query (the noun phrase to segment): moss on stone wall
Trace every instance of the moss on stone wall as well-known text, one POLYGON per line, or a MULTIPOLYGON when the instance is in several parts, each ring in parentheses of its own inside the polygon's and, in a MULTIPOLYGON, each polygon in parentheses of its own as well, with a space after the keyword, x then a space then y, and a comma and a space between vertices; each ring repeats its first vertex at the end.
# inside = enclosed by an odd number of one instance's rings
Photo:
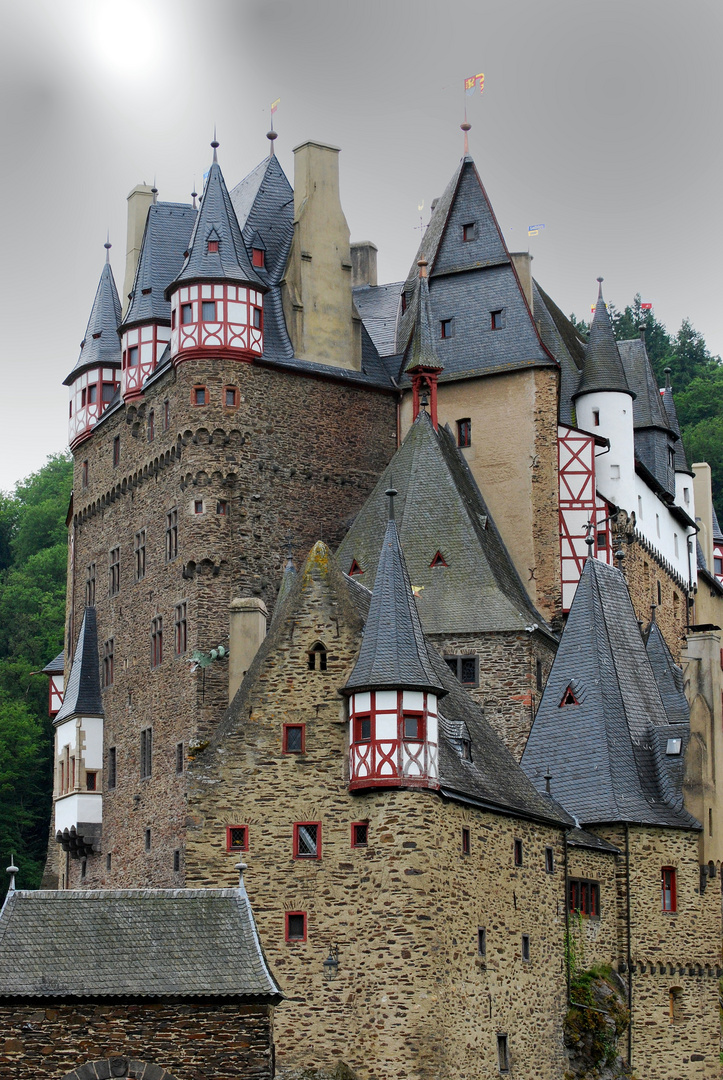
POLYGON ((610 967, 598 966, 585 971, 575 971, 571 981, 570 996, 571 1002, 566 1016, 564 1034, 571 1068, 564 1074, 564 1080, 612 1080, 633 1075, 621 1059, 618 1043, 630 1024, 624 984, 610 967))

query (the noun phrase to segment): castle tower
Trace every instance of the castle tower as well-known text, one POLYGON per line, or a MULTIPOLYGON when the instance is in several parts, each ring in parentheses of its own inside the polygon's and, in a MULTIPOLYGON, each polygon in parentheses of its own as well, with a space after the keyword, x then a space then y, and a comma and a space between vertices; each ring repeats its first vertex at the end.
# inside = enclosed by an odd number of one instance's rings
MULTIPOLYGON (((268 289, 254 269, 246 249, 239 225, 216 155, 217 144, 214 139, 214 156, 184 263, 179 274, 166 290, 166 298, 171 304, 171 352, 175 366, 186 359, 225 353, 247 361, 264 352, 263 295, 268 289)), ((263 255, 262 249, 256 248, 258 260, 263 255)))
POLYGON ((349 696, 350 790, 383 786, 439 788, 438 749, 438 701, 446 692, 432 667, 401 548, 393 511, 394 489, 388 489, 390 515, 379 560, 365 632, 357 661, 344 690, 349 696))
POLYGON ((70 389, 69 418, 69 443, 72 451, 87 437, 114 397, 119 383, 121 356, 117 332, 121 315, 121 307, 108 256, 111 244, 106 243, 106 262, 103 268, 77 363, 64 382, 70 389))
POLYGON ((607 501, 632 513, 636 508, 635 481, 635 458, 633 428, 633 400, 635 395, 628 384, 602 291, 602 279, 600 277, 598 297, 583 369, 577 391, 574 395, 578 426, 590 432, 603 434, 610 440, 610 453, 596 459, 596 480, 598 491, 607 501))

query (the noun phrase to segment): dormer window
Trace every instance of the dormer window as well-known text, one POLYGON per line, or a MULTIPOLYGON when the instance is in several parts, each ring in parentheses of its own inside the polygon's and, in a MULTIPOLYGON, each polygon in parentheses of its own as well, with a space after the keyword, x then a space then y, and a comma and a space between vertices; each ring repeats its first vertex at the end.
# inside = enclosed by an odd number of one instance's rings
POLYGON ((666 756, 678 756, 681 754, 682 742, 682 738, 668 738, 666 745, 666 756))
POLYGON ((505 314, 504 309, 500 309, 491 312, 491 330, 498 330, 504 328, 505 324, 505 314))
POLYGON ((462 234, 463 242, 469 242, 477 239, 477 222, 472 222, 470 223, 463 224, 462 229, 462 234))
POLYGON ((92 334, 92 336, 94 340, 98 340, 101 337, 102 331, 100 331, 92 334))
POLYGON ((349 576, 358 576, 363 574, 364 572, 355 559, 353 559, 349 571, 349 576))
POLYGON ((143 288, 142 291, 142 295, 150 295, 152 291, 153 290, 149 287, 147 288, 143 288))
POLYGON ((265 268, 265 253, 263 249, 257 248, 252 248, 252 266, 258 268, 265 268))
POLYGON ((442 339, 451 339, 454 335, 454 320, 451 318, 440 320, 440 335, 442 339))
POLYGON ((448 565, 446 561, 442 555, 440 551, 437 551, 430 564, 430 568, 447 567, 448 565))
POLYGON ((579 702, 574 693, 571 686, 568 686, 563 696, 559 707, 562 707, 570 705, 578 705, 579 702))
POLYGON ((209 240, 207 244, 207 251, 209 254, 214 253, 218 253, 219 249, 219 240, 209 240))
POLYGON ((211 301, 205 300, 202 303, 202 321, 207 322, 217 322, 216 311, 216 302, 212 300, 211 301))

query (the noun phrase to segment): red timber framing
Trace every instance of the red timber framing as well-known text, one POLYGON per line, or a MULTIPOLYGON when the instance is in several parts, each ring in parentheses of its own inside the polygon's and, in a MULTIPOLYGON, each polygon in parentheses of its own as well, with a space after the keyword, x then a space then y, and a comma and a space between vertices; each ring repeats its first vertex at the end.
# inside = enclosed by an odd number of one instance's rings
POLYGON ((144 382, 154 371, 170 339, 170 327, 153 324, 134 327, 125 331, 122 336, 122 358, 121 391, 124 400, 131 399, 142 396, 144 382))
POLYGON ((62 673, 49 676, 49 714, 52 718, 58 713, 63 703, 64 689, 64 678, 62 673))
MULTIPOLYGON (((595 468, 595 437, 589 434, 567 426, 558 426, 558 460, 560 547, 562 593, 562 607, 565 612, 569 611, 588 552, 586 541, 588 524, 595 523, 596 513, 595 468)), ((596 543, 592 550, 596 554, 596 543)))
POLYGON ((438 768, 438 720, 436 695, 418 691, 389 690, 353 694, 350 700, 350 790, 372 787, 439 787, 438 768))

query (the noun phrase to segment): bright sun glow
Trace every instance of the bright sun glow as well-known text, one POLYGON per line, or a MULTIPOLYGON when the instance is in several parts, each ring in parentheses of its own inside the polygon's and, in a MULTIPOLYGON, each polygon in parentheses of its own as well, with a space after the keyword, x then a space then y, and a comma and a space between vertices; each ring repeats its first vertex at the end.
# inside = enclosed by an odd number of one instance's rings
POLYGON ((89 27, 90 45, 95 61, 114 74, 123 74, 135 78, 144 74, 154 75, 161 64, 165 46, 155 5, 134 0, 96 0, 89 9, 89 27))

